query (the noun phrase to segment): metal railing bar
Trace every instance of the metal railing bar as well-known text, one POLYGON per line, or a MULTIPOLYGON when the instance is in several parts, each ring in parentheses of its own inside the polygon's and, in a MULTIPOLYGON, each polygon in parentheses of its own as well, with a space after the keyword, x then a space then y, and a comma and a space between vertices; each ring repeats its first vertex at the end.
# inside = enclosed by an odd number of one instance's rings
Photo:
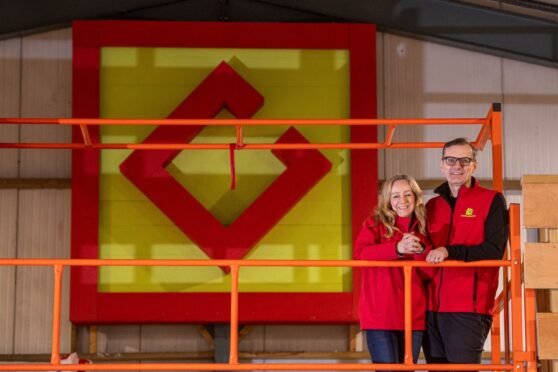
POLYGON ((274 364, 262 363, 240 364, 206 363, 198 364, 194 363, 166 364, 68 364, 63 365, 41 364, 16 364, 0 365, 0 370, 53 371, 61 370, 65 371, 86 370, 90 371, 101 370, 217 370, 331 370, 399 370, 410 371, 427 369, 437 371, 446 371, 450 369, 458 371, 475 371, 479 370, 488 371, 492 370, 497 371, 506 371, 513 370, 514 366, 510 364, 454 364, 450 365, 446 364, 418 364, 412 365, 390 364, 375 364, 371 363, 355 364, 354 363, 340 364, 323 363, 317 364, 306 363, 298 364, 274 364))
POLYGON ((454 118, 406 119, 210 119, 118 119, 96 118, 0 118, 0 124, 17 124, 60 125, 165 125, 175 126, 177 125, 208 126, 231 126, 288 125, 322 126, 331 125, 368 126, 377 125, 482 125, 487 123, 487 118, 454 118))
POLYGON ((0 258, 0 266, 6 265, 15 266, 51 266, 55 265, 72 266, 227 266, 236 265, 240 267, 254 267, 261 266, 284 267, 368 267, 372 266, 381 267, 402 267, 406 266, 415 267, 507 267, 511 265, 510 261, 498 260, 494 260, 478 261, 467 263, 460 261, 446 261, 436 264, 430 264, 423 261, 377 261, 355 260, 187 260, 153 259, 139 260, 129 259, 51 259, 23 258, 19 259, 7 258, 0 258))

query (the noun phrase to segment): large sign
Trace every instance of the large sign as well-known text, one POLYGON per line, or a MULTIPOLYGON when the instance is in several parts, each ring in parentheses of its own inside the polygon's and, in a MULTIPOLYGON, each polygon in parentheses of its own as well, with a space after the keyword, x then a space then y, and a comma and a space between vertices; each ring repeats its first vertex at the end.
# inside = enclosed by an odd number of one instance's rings
MULTIPOLYGON (((236 151, 237 185, 234 191, 228 189, 230 180, 228 151, 206 150, 76 150, 73 155, 72 214, 72 258, 261 259, 351 259, 352 241, 377 199, 377 158, 374 150, 324 150, 236 151)), ((373 25, 211 23, 86 21, 74 23, 73 117, 138 118, 376 118, 375 29, 373 25)), ((230 277, 226 268, 212 267, 100 267, 71 268, 71 320, 77 323, 152 322, 228 322, 230 314, 230 277)), ((359 318, 356 309, 360 287, 360 274, 347 268, 240 268, 239 322, 248 323, 277 322, 354 322, 359 318)), ((167 126, 115 127, 91 128, 92 141, 160 143, 169 142, 235 142, 231 129, 200 126, 167 126)), ((376 142, 376 127, 294 127, 246 128, 246 142, 376 142)), ((81 142, 79 129, 73 137, 81 142)))

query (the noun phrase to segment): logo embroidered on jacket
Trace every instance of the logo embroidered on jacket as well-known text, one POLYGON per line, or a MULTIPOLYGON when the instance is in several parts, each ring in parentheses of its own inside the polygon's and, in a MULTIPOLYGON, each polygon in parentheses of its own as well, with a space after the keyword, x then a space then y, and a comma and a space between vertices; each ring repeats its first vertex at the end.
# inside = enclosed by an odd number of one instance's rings
POLYGON ((474 213, 474 212, 473 208, 467 208, 464 215, 463 213, 461 216, 461 217, 472 218, 477 216, 474 213))

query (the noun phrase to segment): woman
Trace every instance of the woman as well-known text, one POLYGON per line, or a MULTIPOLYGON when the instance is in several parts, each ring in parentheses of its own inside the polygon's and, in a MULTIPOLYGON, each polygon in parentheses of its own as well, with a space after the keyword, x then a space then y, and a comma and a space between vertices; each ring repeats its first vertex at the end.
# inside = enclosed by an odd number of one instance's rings
MULTIPOLYGON (((367 219, 356 241, 355 258, 363 260, 424 260, 431 247, 427 244, 426 233, 426 218, 421 189, 412 177, 405 175, 396 175, 383 184, 378 204, 372 216, 367 219)), ((359 307, 361 329, 365 330, 369 350, 373 363, 402 363, 404 359, 404 279, 403 268, 395 267, 371 267, 363 269, 362 284, 359 307)), ((426 292, 422 282, 425 278, 422 270, 414 269, 412 275, 412 329, 413 361, 417 362, 425 326, 426 292)))

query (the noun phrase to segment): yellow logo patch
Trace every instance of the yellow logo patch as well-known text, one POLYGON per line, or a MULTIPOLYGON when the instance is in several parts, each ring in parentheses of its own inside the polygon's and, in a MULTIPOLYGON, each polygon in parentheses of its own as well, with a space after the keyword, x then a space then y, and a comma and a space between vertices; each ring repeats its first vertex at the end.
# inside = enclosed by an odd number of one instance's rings
POLYGON ((465 217, 469 218, 476 217, 476 214, 475 216, 473 208, 467 208, 464 215, 463 213, 461 216, 461 217, 465 217))

